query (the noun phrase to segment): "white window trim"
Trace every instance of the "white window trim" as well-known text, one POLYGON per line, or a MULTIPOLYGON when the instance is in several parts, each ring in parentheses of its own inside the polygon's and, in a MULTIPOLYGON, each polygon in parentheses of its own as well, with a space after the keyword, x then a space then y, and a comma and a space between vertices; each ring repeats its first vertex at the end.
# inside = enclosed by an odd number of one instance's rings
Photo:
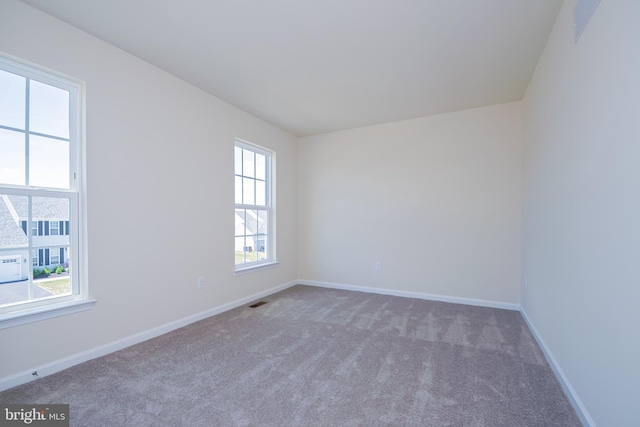
MULTIPOLYGON (((234 150, 236 146, 267 156, 266 175, 267 189, 266 202, 269 221, 267 235, 267 252, 270 258, 241 264, 234 264, 234 270, 236 274, 242 274, 267 268, 278 265, 276 249, 276 208, 275 204, 276 178, 276 152, 248 141, 236 138, 234 144, 234 150)), ((256 205, 234 204, 234 209, 247 209, 256 210, 256 205)), ((258 210, 265 209, 261 205, 258 210)), ((235 161, 235 150, 234 152, 234 163, 235 161)))
MULTIPOLYGON (((4 70, 48 84, 70 90, 70 110, 69 114, 70 126, 69 142, 72 155, 69 164, 71 189, 48 189, 2 184, 2 194, 9 194, 33 196, 54 196, 58 193, 61 197, 70 196, 70 242, 69 247, 74 249, 73 273, 77 294, 35 301, 17 305, 15 310, 3 311, 0 315, 0 330, 20 325, 87 310, 97 301, 89 297, 87 261, 86 206, 86 165, 85 148, 86 142, 85 83, 75 78, 0 52, 0 64, 4 70)), ((32 229, 33 225, 28 223, 27 228, 32 229)))
POLYGON ((75 299, 66 301, 46 306, 34 307, 27 309, 8 313, 1 318, 0 322, 0 330, 34 322, 40 321, 60 316, 88 310, 98 300, 85 298, 77 298, 75 299))

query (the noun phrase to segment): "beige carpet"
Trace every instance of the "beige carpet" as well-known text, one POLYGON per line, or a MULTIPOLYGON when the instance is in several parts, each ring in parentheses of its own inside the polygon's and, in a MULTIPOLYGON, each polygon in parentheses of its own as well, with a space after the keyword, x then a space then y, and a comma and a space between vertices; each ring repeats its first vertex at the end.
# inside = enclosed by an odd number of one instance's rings
POLYGON ((297 286, 263 299, 269 303, 256 308, 241 307, 112 354, 82 364, 0 394, 1 403, 70 403, 72 426, 493 426, 581 426, 579 421, 519 312, 303 286, 297 286))

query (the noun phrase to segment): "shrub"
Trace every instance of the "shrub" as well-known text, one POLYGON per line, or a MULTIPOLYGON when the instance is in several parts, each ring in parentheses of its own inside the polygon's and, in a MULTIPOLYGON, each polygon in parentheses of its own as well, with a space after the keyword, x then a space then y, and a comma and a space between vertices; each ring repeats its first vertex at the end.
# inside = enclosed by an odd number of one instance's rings
POLYGON ((44 269, 34 268, 33 271, 33 275, 34 279, 37 278, 43 277, 47 277, 51 274, 51 270, 50 269, 45 267, 44 269))
POLYGON ((58 265, 55 269, 55 273, 58 274, 64 273, 65 269, 62 265, 58 265))

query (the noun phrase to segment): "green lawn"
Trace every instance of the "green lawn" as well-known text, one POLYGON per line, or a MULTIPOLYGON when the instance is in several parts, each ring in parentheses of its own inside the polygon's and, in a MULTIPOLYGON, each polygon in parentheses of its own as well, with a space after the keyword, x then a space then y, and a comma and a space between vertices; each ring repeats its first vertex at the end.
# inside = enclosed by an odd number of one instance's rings
POLYGON ((35 280, 34 284, 56 295, 63 295, 71 293, 69 276, 61 279, 40 282, 35 280))
MULTIPOLYGON (((262 254, 261 259, 265 258, 264 257, 264 253, 262 252, 253 251, 251 252, 246 252, 246 261, 249 262, 258 260, 258 253, 262 254)), ((236 251, 235 254, 235 264, 241 264, 245 262, 244 259, 244 252, 240 251, 236 251)))

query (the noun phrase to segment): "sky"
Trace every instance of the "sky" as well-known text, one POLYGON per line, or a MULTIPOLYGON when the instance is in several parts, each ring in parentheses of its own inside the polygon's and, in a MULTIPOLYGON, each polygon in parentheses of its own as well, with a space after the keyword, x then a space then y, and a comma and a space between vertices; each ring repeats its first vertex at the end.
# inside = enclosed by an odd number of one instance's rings
POLYGON ((68 91, 34 80, 28 80, 24 77, 0 70, 0 183, 19 185, 27 184, 34 186, 66 189, 70 187, 69 173, 69 101, 70 95, 68 91), (27 122, 30 130, 27 135, 27 122), (34 136, 31 132, 40 134, 34 136))

